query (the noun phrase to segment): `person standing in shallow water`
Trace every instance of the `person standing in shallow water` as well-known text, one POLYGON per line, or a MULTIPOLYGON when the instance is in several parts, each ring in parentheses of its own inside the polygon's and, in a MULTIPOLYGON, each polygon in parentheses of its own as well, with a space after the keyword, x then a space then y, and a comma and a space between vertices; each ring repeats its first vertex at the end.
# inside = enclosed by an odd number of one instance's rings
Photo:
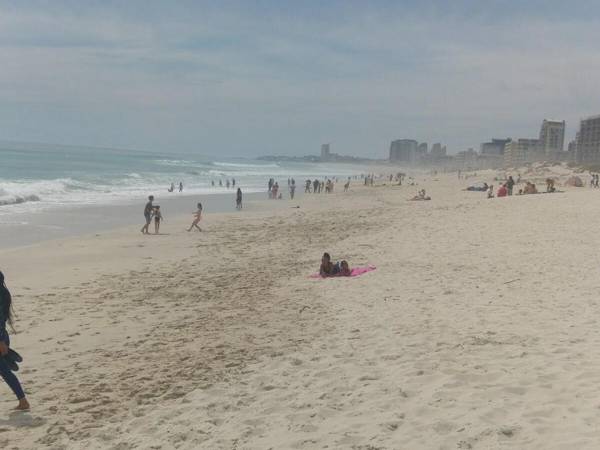
POLYGON ((12 329, 12 298, 10 293, 4 282, 4 275, 0 271, 0 362, 0 375, 12 390, 19 402, 15 410, 29 410, 30 406, 20 383, 18 379, 11 370, 8 364, 3 357, 8 354, 10 346, 10 339, 6 327, 8 323, 12 329))
POLYGON ((242 193, 241 188, 238 187, 236 195, 236 209, 241 210, 242 208, 242 193))

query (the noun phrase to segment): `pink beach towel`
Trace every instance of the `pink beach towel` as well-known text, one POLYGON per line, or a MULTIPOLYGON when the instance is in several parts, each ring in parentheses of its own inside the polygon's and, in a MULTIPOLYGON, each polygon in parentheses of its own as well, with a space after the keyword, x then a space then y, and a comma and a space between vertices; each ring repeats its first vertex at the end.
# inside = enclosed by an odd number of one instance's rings
MULTIPOLYGON (((350 274, 349 277, 356 277, 368 272, 372 271, 376 269, 376 267, 372 265, 368 265, 370 266, 360 267, 356 267, 352 269, 350 274)), ((315 274, 310 275, 310 278, 346 278, 342 276, 323 277, 318 273, 313 273, 315 274)))

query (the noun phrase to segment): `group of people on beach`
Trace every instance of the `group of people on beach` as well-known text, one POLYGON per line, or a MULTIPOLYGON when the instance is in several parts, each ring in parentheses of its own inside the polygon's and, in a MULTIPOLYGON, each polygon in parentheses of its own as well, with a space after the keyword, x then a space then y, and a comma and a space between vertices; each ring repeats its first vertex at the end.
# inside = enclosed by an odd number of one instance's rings
MULTIPOLYGON (((171 183, 170 188, 167 189, 168 193, 169 191, 170 193, 175 191, 175 184, 173 183, 171 183)), ((183 190, 183 182, 180 181, 179 184, 179 192, 181 193, 183 190)))
POLYGON ((153 205, 154 196, 150 195, 144 209, 144 216, 146 221, 144 225, 141 229, 142 234, 149 234, 149 226, 153 219, 155 224, 155 234, 159 234, 160 224, 164 219, 161 212, 159 205, 153 205))
POLYGON ((425 188, 418 191, 418 192, 415 196, 410 199, 412 201, 427 201, 431 200, 431 196, 427 196, 425 188))
MULTIPOLYGON (((280 200, 283 199, 283 194, 280 189, 279 183, 275 179, 271 178, 268 181, 268 199, 276 199, 280 200)), ((296 187, 296 182, 294 178, 288 178, 287 182, 290 199, 294 199, 296 187)))
MULTIPOLYGON (((501 184, 496 193, 496 197, 504 197, 513 195, 513 190, 515 183, 513 177, 510 175, 506 182, 501 184)), ((487 198, 494 198, 493 191, 493 184, 488 188, 487 198)))
MULTIPOLYGON (((334 183, 331 179, 327 178, 326 180, 319 180, 317 179, 313 180, 307 179, 305 183, 305 193, 311 193, 311 192, 315 194, 323 192, 328 193, 333 193, 334 189, 334 183)), ((344 191, 347 191, 349 186, 349 179, 344 187, 344 191)), ((335 178, 335 182, 337 183, 337 178, 335 178)))
MULTIPOLYGON (((140 231, 143 234, 150 234, 149 227, 153 220, 155 225, 155 234, 159 234, 161 222, 165 220, 159 205, 154 205, 154 196, 150 195, 144 209, 144 214, 145 222, 140 231)), ((323 192, 332 193, 334 189, 334 183, 330 178, 323 182, 316 179, 314 181, 306 180, 306 187, 305 192, 311 192, 311 187, 315 186, 313 192, 318 193, 323 192)), ((279 184, 274 178, 270 178, 268 182, 268 199, 282 199, 279 184)), ((198 208, 194 215, 194 220, 188 231, 194 229, 201 230, 198 224, 201 219, 202 207, 198 202, 198 208)), ((243 207, 243 193, 239 186, 236 192, 236 209, 240 211, 243 207)), ((294 178, 288 178, 288 188, 290 195, 290 199, 294 199, 296 187, 296 182, 294 178)), ((226 180, 227 189, 231 186, 235 187, 236 181, 234 178, 226 180)), ((351 176, 344 186, 344 192, 348 191, 351 176)), ((176 186, 172 183, 168 191, 173 192, 176 186)), ((180 182, 179 191, 182 192, 184 183, 180 182)), ((214 187, 216 182, 212 179, 211 183, 214 187)), ((219 186, 223 186, 222 180, 219 180, 219 186)), ((336 183, 338 178, 335 178, 336 183)))
MULTIPOLYGON (((236 184, 236 182, 235 178, 230 179, 232 180, 227 179, 226 182, 226 188, 228 189, 231 187, 235 188, 236 184)), ((223 183, 221 179, 218 180, 219 187, 223 187, 223 183)), ((214 187, 215 187, 215 181, 213 180, 211 180, 211 186, 214 187)))
POLYGON ((282 195, 279 191, 279 185, 277 181, 276 181, 272 178, 270 178, 268 182, 268 198, 271 199, 282 199, 282 195))
MULTIPOLYGON (((150 234, 149 227, 153 219, 155 224, 155 234, 159 234, 160 228, 160 224, 164 219, 159 205, 153 205, 154 196, 150 195, 144 209, 144 213, 145 223, 140 230, 142 234, 150 234)), ((194 220, 187 231, 191 231, 195 227, 198 231, 202 231, 198 225, 198 224, 201 219, 202 207, 201 203, 197 203, 197 211, 193 213, 194 215, 194 220)), ((241 197, 240 199, 240 205, 241 203, 241 197)))
MULTIPOLYGON (((159 234, 161 221, 165 221, 159 205, 154 205, 154 196, 150 195, 144 209, 144 213, 145 223, 140 230, 142 234, 150 234, 149 229, 151 223, 154 219, 155 229, 155 234, 159 234)), ((203 208, 200 202, 197 205, 197 209, 193 214, 194 219, 188 230, 188 232, 194 229, 202 231, 198 224, 202 218, 202 212, 203 208)), ((241 210, 243 206, 243 196, 241 188, 238 187, 236 194, 236 209, 241 210)))
MULTIPOLYGON (((516 185, 521 182, 520 175, 516 183, 512 176, 509 176, 505 182, 501 183, 497 191, 494 194, 494 186, 484 182, 482 185, 476 186, 470 186, 465 189, 467 191, 476 191, 487 192, 487 198, 504 197, 515 195, 522 195, 536 194, 540 193, 536 185, 529 181, 525 181, 525 186, 519 190, 516 194, 513 193, 516 185)), ((552 193, 556 192, 555 179, 551 178, 546 178, 546 193, 552 193)))

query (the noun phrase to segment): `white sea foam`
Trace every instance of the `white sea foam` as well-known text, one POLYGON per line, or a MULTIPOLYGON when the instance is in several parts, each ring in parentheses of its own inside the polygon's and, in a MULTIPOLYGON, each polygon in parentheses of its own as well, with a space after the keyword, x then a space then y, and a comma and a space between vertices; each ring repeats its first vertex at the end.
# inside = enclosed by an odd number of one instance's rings
POLYGON ((16 204, 20 204, 28 202, 35 202, 40 201, 40 198, 36 195, 17 196, 3 196, 0 200, 0 206, 3 206, 16 204))
POLYGON ((13 213, 28 212, 62 206, 70 206, 123 203, 145 198, 148 194, 161 195, 173 182, 177 187, 180 181, 184 183, 184 194, 202 195, 233 192, 225 187, 227 180, 236 179, 236 188, 241 187, 246 193, 264 191, 269 178, 274 178, 284 185, 287 178, 294 177, 299 184, 307 178, 350 175, 359 173, 357 167, 303 163, 262 163, 253 161, 225 160, 218 161, 200 160, 194 161, 188 158, 141 158, 137 155, 94 154, 92 160, 87 153, 68 157, 57 164, 56 158, 62 157, 59 153, 55 155, 48 155, 47 161, 39 161, 26 154, 19 155, 12 165, 15 170, 9 170, 6 165, 0 169, 0 215, 4 218, 13 213), (41 175, 49 179, 35 179, 41 175), (219 180, 223 181, 223 187, 219 187, 219 180), (216 186, 210 185, 213 180, 216 186))
POLYGON ((239 163, 221 162, 213 162, 212 164, 215 166, 225 167, 234 169, 235 168, 254 168, 258 169, 273 168, 280 168, 280 165, 276 163, 260 164, 239 163))

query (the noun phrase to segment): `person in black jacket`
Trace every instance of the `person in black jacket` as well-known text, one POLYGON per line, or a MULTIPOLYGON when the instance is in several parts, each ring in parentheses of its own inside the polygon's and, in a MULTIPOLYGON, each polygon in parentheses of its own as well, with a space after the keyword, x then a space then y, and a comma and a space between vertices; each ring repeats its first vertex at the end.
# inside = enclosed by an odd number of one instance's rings
POLYGON ((4 282, 4 275, 0 271, 0 375, 15 394, 19 402, 15 410, 29 410, 30 406, 27 400, 24 392, 18 379, 11 370, 9 365, 5 358, 9 354, 10 340, 6 327, 8 323, 12 327, 12 297, 4 282))
POLYGON ((508 192, 509 197, 513 192, 513 188, 515 184, 515 182, 512 176, 509 176, 509 177, 506 183, 506 187, 508 192))

